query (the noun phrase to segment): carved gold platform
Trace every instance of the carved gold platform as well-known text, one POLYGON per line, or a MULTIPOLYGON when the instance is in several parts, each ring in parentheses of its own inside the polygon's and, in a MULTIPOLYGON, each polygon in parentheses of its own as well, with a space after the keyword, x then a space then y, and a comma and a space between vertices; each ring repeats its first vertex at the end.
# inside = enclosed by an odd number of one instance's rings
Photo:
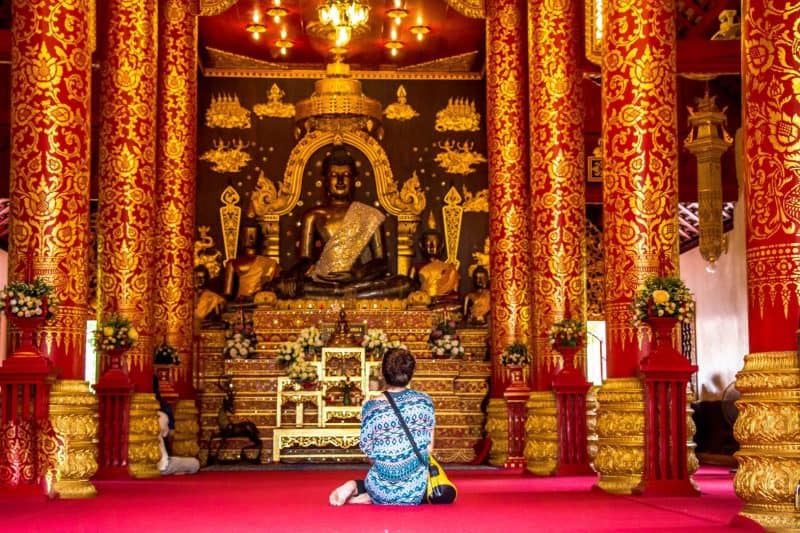
MULTIPOLYGON (((277 362, 277 347, 284 341, 293 340, 301 329, 310 326, 324 327, 334 324, 338 318, 334 301, 294 301, 284 309, 257 307, 253 312, 254 327, 259 338, 257 358, 246 360, 225 360, 222 356, 225 332, 220 330, 202 330, 197 339, 197 387, 199 391, 201 461, 206 461, 208 452, 206 444, 211 434, 218 431, 217 414, 224 395, 216 385, 223 376, 232 378, 235 394, 236 420, 252 420, 258 428, 266 450, 272 449, 274 454, 262 453, 261 462, 288 460, 316 462, 363 460, 356 440, 349 438, 358 433, 361 405, 327 404, 324 390, 293 390, 284 369, 277 362)), ((417 367, 411 386, 431 395, 436 409, 436 456, 445 462, 470 462, 475 456, 474 447, 481 438, 485 417, 480 407, 488 391, 489 364, 483 362, 487 329, 460 330, 467 354, 463 360, 431 359, 426 343, 431 327, 440 319, 434 311, 410 311, 395 303, 365 300, 353 304, 346 302, 351 329, 357 326, 383 329, 391 340, 401 340, 417 357, 417 367)), ((369 373, 381 363, 364 359, 365 372, 358 374, 358 384, 367 399, 380 391, 370 390, 369 373)), ((219 460, 231 460, 238 458, 241 443, 231 442, 230 447, 220 451, 219 460)), ((344 375, 325 375, 329 383, 344 380, 344 375)))

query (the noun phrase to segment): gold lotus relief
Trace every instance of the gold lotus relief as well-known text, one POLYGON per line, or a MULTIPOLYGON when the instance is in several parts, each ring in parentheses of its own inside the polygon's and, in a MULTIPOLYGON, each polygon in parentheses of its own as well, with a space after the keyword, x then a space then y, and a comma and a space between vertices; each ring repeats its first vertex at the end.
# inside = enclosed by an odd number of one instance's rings
POLYGON ((209 161, 212 165, 211 170, 218 173, 237 173, 250 162, 251 156, 245 150, 250 144, 238 139, 229 143, 221 139, 213 141, 213 149, 207 151, 200 156, 200 160, 209 161))
POLYGON ((113 173, 118 177, 137 175, 139 169, 138 160, 138 155, 131 151, 127 144, 123 144, 122 148, 114 151, 111 156, 110 166, 113 173))
POLYGON ((290 103, 282 102, 286 92, 279 88, 277 84, 273 83, 267 94, 267 102, 254 105, 253 112, 260 118, 266 117, 281 118, 291 118, 295 116, 295 106, 290 103))
POLYGON ((526 443, 523 454, 526 459, 528 459, 530 468, 530 462, 534 461, 539 462, 555 463, 557 461, 558 453, 558 446, 557 441, 549 440, 545 440, 529 439, 526 443))
POLYGON ((159 447, 155 437, 152 441, 144 442, 129 442, 128 453, 128 462, 133 466, 135 464, 142 465, 146 465, 154 468, 161 456, 159 447))
POLYGON ((142 81, 144 73, 142 68, 134 68, 132 61, 123 56, 117 68, 113 70, 112 77, 114 85, 121 90, 130 92, 137 88, 142 81))
MULTIPOLYGON (((598 434, 602 437, 631 437, 640 439, 644 436, 645 420, 643 411, 638 413, 621 413, 617 411, 608 412, 603 410, 604 407, 601 403, 601 409, 598 414, 597 427, 598 434)), ((606 410, 611 406, 605 406, 606 410)))
POLYGON ((635 447, 613 446, 605 445, 602 440, 598 442, 598 450, 595 459, 595 467, 604 475, 638 475, 643 472, 644 462, 644 449, 640 446, 635 447))
POLYGON ((798 480, 797 475, 800 470, 800 459, 776 456, 766 457, 754 457, 737 454, 739 466, 734 479, 734 488, 737 495, 750 503, 788 503, 793 502, 793 497, 798 480))
POLYGON ((206 111, 206 126, 210 128, 243 129, 251 128, 250 111, 243 107, 240 103, 238 95, 232 94, 220 94, 212 96, 210 107, 206 111))
POLYGON ((60 464, 58 470, 60 479, 88 479, 96 472, 98 467, 97 460, 97 452, 96 443, 87 444, 87 447, 77 447, 73 445, 68 446, 69 449, 66 461, 60 464))
POLYGON ((55 56, 51 54, 43 41, 35 57, 28 57, 26 62, 25 74, 31 84, 35 84, 39 89, 44 90, 51 89, 55 86, 60 84, 62 80, 64 70, 63 65, 68 61, 65 52, 61 47, 55 46, 54 49, 55 56))
POLYGON ((79 437, 83 440, 90 440, 96 438, 98 432, 96 415, 91 414, 59 415, 51 412, 51 422, 57 434, 68 439, 79 437))
POLYGON ((407 93, 404 85, 399 85, 397 92, 397 101, 390 104, 385 108, 383 113, 387 119, 401 121, 409 120, 420 115, 407 103, 407 93))
POLYGON ((770 398, 770 403, 759 403, 744 399, 738 401, 739 415, 734 425, 734 436, 738 442, 750 444, 766 444, 786 442, 800 442, 800 403, 796 394, 794 399, 786 398, 787 403, 792 400, 792 404, 776 404, 774 398, 770 398))
POLYGON ((557 419, 555 413, 551 414, 529 414, 526 419, 525 428, 527 434, 534 435, 549 435, 557 433, 557 419))
POLYGON ((446 107, 436 113, 435 130, 439 132, 450 131, 480 131, 480 115, 476 110, 476 105, 474 101, 466 98, 458 97, 452 98, 451 96, 446 107))

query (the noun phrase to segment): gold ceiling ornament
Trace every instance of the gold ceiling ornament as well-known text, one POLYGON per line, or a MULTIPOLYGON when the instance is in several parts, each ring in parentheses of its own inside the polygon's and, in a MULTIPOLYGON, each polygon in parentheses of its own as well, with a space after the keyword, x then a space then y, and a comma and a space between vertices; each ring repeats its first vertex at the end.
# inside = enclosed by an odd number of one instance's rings
POLYGON ((442 207, 445 239, 445 247, 447 251, 447 257, 446 262, 452 264, 457 268, 461 265, 458 256, 458 251, 460 240, 463 215, 464 210, 462 204, 462 198, 455 187, 451 186, 444 198, 445 206, 442 207))
POLYGON ((224 12, 235 4, 236 4, 238 0, 200 0, 200 16, 212 16, 220 14, 224 12))
POLYGON ((470 18, 485 18, 485 0, 445 0, 448 5, 463 15, 470 18))
POLYGON ((453 140, 446 140, 436 145, 443 150, 436 155, 435 160, 446 172, 454 174, 467 175, 476 171, 474 165, 487 162, 486 158, 481 154, 472 150, 474 146, 474 141, 464 141, 460 143, 453 140))
POLYGON ((250 111, 243 107, 239 101, 238 95, 221 94, 217 95, 212 95, 211 103, 206 112, 206 126, 210 128, 225 128, 230 129, 234 128, 247 129, 251 128, 250 115, 250 111))
POLYGON ((436 113, 435 130, 439 132, 450 131, 479 131, 481 115, 476 111, 475 101, 464 97, 450 97, 447 106, 436 113))
POLYGON ((488 212, 488 189, 484 189, 475 194, 467 190, 466 186, 462 184, 462 191, 464 198, 463 208, 465 212, 488 212))
POLYGON ((251 156, 245 150, 249 144, 239 139, 233 140, 229 143, 221 139, 213 141, 213 148, 203 153, 200 157, 201 160, 212 162, 211 170, 218 173, 237 173, 250 162, 251 156))
POLYGON ((221 261, 222 255, 220 251, 215 248, 215 241, 209 234, 210 226, 198 226, 199 239, 194 242, 194 266, 205 266, 209 273, 211 279, 217 278, 221 274, 222 268, 221 261))
POLYGON ((370 3, 360 0, 323 0, 318 7, 317 12, 320 22, 313 22, 307 25, 307 32, 313 36, 325 38, 337 48, 345 48, 355 36, 359 36, 367 32, 369 28, 368 24, 370 11, 370 3))
POLYGON ((490 243, 489 236, 486 236, 484 244, 483 251, 477 251, 472 253, 472 256, 474 263, 468 267, 468 274, 471 278, 475 269, 480 266, 486 269, 487 273, 490 273, 490 243))
POLYGON ((295 114, 295 108, 294 104, 282 102, 286 92, 279 88, 277 84, 273 83, 267 95, 268 100, 267 103, 261 103, 254 105, 253 112, 260 118, 266 117, 283 118, 292 118, 295 114))
POLYGON ((389 104, 383 112, 387 119, 402 121, 409 120, 420 115, 407 102, 407 93, 405 87, 401 84, 397 90, 397 101, 391 104, 389 104))
POLYGON ((222 192, 220 199, 223 205, 219 210, 221 227, 222 231, 226 262, 237 257, 238 248, 238 240, 241 216, 241 208, 237 205, 240 200, 240 196, 234 187, 229 185, 222 192))
POLYGON ((381 103, 363 94, 360 81, 352 78, 349 65, 338 61, 327 65, 326 76, 322 79, 315 82, 315 91, 311 96, 297 103, 295 117, 297 126, 295 134, 298 138, 313 131, 318 130, 341 134, 362 130, 381 139, 383 133, 381 128, 382 108, 381 103))
POLYGON ((684 143, 685 148, 696 156, 698 184, 699 246, 701 256, 707 261, 707 271, 714 272, 717 259, 727 251, 728 245, 727 236, 723 233, 722 202, 721 158, 734 141, 725 129, 727 107, 721 110, 717 108, 714 95, 710 97, 707 86, 704 96, 697 100, 697 109, 688 105, 690 132, 684 143))

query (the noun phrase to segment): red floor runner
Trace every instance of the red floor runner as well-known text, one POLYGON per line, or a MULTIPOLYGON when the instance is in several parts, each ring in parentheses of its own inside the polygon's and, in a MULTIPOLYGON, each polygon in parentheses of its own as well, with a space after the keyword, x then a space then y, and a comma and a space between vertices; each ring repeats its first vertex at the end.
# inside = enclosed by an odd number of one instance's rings
POLYGON ((700 532, 749 530, 730 528, 730 523, 742 506, 732 490, 732 475, 725 469, 705 467, 695 477, 704 494, 693 498, 648 498, 611 495, 590 490, 595 478, 541 478, 513 475, 494 470, 451 470, 447 473, 459 487, 459 500, 452 506, 387 507, 352 505, 334 509, 326 503, 331 488, 346 479, 363 475, 363 471, 274 470, 243 472, 202 472, 196 476, 164 478, 146 481, 98 482, 99 496, 91 500, 67 500, 45 501, 40 497, 3 494, 0 500, 0 529, 7 531, 94 531, 137 532, 165 531, 388 532, 422 532, 611 531, 689 531, 700 532))

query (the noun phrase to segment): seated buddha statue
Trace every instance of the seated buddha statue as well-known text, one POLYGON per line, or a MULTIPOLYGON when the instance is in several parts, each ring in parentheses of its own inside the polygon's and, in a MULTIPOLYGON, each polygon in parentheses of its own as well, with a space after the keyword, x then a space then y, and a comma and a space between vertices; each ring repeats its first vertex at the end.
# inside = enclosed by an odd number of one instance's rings
POLYGON ((193 316, 195 321, 196 328, 205 327, 210 327, 221 324, 221 312, 226 302, 225 298, 213 291, 207 288, 207 283, 210 277, 207 267, 203 265, 197 265, 194 269, 194 287, 195 303, 193 316))
POLYGON ((343 150, 338 149, 323 160, 322 169, 325 197, 323 203, 308 210, 301 218, 300 260, 274 284, 274 289, 280 298, 404 298, 416 287, 409 277, 390 274, 383 236, 384 215, 377 209, 351 199, 357 171, 354 159, 343 150), (324 243, 321 253, 315 259, 315 245, 317 241, 324 243))
POLYGON ((489 314, 491 309, 490 304, 490 295, 488 271, 482 266, 478 266, 474 270, 472 276, 473 286, 473 290, 465 296, 463 310, 465 322, 469 325, 482 327, 488 325, 489 314))
POLYGON ((421 236, 418 245, 423 258, 423 262, 413 267, 412 274, 420 285, 420 291, 430 299, 429 307, 434 309, 441 308, 460 312, 460 307, 458 289, 460 281, 460 275, 455 265, 441 260, 441 256, 444 246, 443 238, 437 227, 434 215, 430 211, 427 223, 427 227, 421 236))
POLYGON ((228 261, 225 266, 224 293, 226 298, 239 302, 250 302, 258 292, 276 277, 280 268, 276 261, 257 252, 260 244, 260 227, 256 224, 247 222, 244 227, 240 250, 236 258, 228 261))

